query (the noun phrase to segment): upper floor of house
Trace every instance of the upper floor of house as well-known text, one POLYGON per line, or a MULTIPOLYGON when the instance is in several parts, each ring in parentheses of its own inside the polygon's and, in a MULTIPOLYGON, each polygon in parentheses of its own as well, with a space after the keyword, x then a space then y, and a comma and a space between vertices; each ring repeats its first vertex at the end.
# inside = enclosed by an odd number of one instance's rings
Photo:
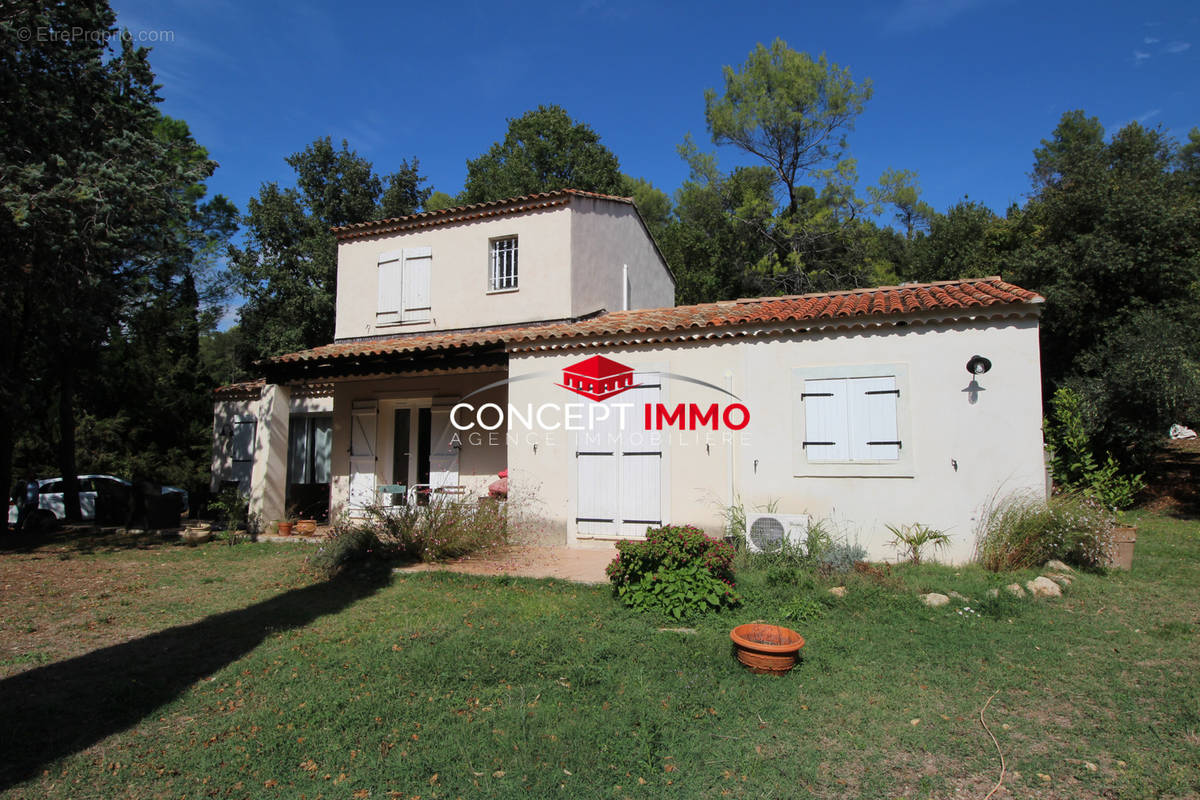
POLYGON ((339 242, 335 336, 338 340, 579 318, 599 311, 674 306, 675 279, 631 199, 566 189, 557 191, 346 226, 333 230, 339 242))

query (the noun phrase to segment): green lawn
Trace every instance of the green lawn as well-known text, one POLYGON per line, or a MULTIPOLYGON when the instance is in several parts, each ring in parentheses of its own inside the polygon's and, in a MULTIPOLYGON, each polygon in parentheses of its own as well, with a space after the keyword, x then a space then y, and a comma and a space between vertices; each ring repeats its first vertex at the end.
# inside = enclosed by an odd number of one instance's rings
POLYGON ((745 607, 695 622, 696 634, 659 631, 672 623, 625 611, 604 587, 427 573, 363 572, 332 583, 313 583, 298 572, 304 549, 257 544, 105 549, 95 551, 0 553, 0 562, 24 559, 51 575, 56 563, 111 578, 109 621, 86 620, 87 645, 73 644, 73 613, 104 613, 71 592, 2 599, 25 610, 25 622, 4 620, 5 651, 40 656, 7 658, 0 686, 0 785, 2 797, 749 797, 983 797, 997 781, 1000 758, 978 719, 981 706, 995 693, 986 715, 1009 766, 1000 797, 1194 797, 1200 794, 1200 523, 1144 517, 1132 574, 1080 575, 1061 601, 984 601, 987 588, 1014 580, 968 568, 896 568, 881 579, 853 575, 843 601, 804 574, 780 568, 739 576, 745 607), (731 659, 728 629, 737 623, 786 615, 808 640, 802 665, 784 678, 752 676, 731 659), (916 591, 954 589, 977 601, 938 610, 919 605, 916 591), (137 588, 123 593, 116 583, 134 576, 137 588))

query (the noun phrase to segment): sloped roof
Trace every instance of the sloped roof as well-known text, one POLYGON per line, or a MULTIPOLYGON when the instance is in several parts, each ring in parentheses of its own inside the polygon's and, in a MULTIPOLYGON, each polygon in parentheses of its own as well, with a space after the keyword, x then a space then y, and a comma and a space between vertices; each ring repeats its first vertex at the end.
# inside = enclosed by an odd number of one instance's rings
POLYGON ((451 351, 487 347, 519 349, 576 339, 591 339, 660 332, 722 334, 742 327, 773 323, 884 319, 903 315, 942 312, 953 318, 1014 306, 1043 303, 1042 296, 994 277, 789 296, 754 298, 695 305, 608 312, 588 319, 448 332, 417 333, 385 338, 346 340, 269 359, 265 365, 281 365, 451 351))
POLYGON ((418 213, 400 217, 370 221, 332 228, 331 230, 339 241, 401 231, 435 226, 548 208, 567 204, 573 196, 604 200, 634 205, 633 198, 616 196, 567 188, 553 191, 418 213))

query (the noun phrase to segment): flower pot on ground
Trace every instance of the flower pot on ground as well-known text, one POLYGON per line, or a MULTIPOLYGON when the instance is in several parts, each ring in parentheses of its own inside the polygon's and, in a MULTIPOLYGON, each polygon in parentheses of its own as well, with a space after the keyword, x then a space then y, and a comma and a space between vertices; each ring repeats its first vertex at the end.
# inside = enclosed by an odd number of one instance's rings
POLYGON ((731 631, 730 636, 733 642, 737 659, 755 673, 766 674, 782 674, 788 672, 797 663, 799 651, 804 646, 804 639, 796 632, 781 626, 759 623, 751 623, 738 626, 731 631))
POLYGON ((316 530, 316 524, 315 520, 309 519, 302 519, 295 522, 293 531, 296 535, 309 536, 314 535, 316 530))
POLYGON ((294 524, 290 521, 279 521, 277 524, 278 534, 281 536, 291 536, 294 524))
POLYGON ((1109 554, 1108 567, 1128 570, 1131 569, 1135 545, 1137 537, 1137 526, 1124 526, 1118 525, 1113 529, 1112 546, 1109 554))
POLYGON ((189 526, 182 531, 180 538, 184 543, 192 545, 208 542, 212 537, 212 532, 210 526, 196 527, 189 526))

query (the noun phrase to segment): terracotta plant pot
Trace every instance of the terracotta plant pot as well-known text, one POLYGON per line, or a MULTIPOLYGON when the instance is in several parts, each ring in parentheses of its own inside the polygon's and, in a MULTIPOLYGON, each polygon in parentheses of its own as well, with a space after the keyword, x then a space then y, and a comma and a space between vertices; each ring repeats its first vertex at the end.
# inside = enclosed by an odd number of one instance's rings
POLYGON ((1114 529, 1113 536, 1113 546, 1107 567, 1127 570, 1131 569, 1135 545, 1137 537, 1137 528, 1133 526, 1119 526, 1114 529))
POLYGON ((201 526, 189 526, 182 531, 180 537, 183 542, 194 545, 210 541, 212 537, 212 533, 209 526, 199 527, 201 526))
POLYGON ((295 522, 293 530, 296 535, 310 536, 316 533, 316 524, 315 520, 303 519, 295 522))
POLYGON ((289 536, 292 534, 293 524, 292 522, 281 521, 277 523, 278 533, 281 536, 289 536))
POLYGON ((782 674, 788 672, 797 663, 799 650, 804 646, 804 639, 794 631, 780 626, 758 623, 751 623, 738 626, 731 631, 730 636, 734 644, 737 659, 755 673, 766 674, 782 674))

